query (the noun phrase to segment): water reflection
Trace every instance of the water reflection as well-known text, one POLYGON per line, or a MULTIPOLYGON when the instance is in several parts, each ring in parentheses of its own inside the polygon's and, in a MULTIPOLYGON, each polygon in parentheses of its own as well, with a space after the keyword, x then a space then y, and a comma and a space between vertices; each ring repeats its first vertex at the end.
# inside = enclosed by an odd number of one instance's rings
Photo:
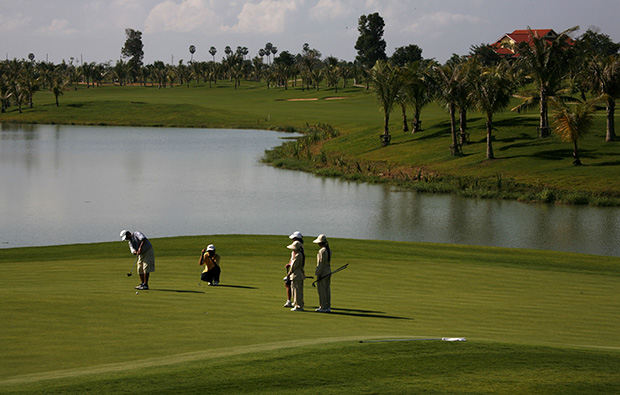
POLYGON ((385 186, 353 183, 271 168, 257 162, 264 149, 279 144, 285 135, 267 131, 86 127, 23 125, 2 125, 0 135, 0 247, 92 242, 116 240, 120 228, 141 229, 151 237, 208 234, 287 234, 296 228, 309 235, 324 233, 334 237, 469 244, 582 252, 606 255, 619 255, 619 208, 572 207, 524 204, 512 201, 467 199, 454 196, 396 192, 385 186))

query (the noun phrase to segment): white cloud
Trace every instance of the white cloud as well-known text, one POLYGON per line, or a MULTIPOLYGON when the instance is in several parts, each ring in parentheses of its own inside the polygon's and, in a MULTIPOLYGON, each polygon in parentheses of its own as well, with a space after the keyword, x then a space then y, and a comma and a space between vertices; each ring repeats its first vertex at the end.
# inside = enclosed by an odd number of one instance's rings
POLYGON ((69 27, 69 21, 66 19, 53 19, 51 23, 47 26, 40 28, 38 32, 47 34, 58 35, 66 35, 73 34, 78 32, 78 30, 69 27))
POLYGON ((184 0, 178 4, 171 0, 167 0, 158 4, 151 10, 146 19, 145 24, 145 31, 149 33, 164 31, 180 32, 184 33, 192 31, 204 26, 209 26, 209 22, 214 20, 215 16, 208 3, 204 0, 184 0))
POLYGON ((454 27, 464 25, 473 25, 481 22, 480 18, 476 16, 463 14, 457 14, 443 11, 433 13, 419 16, 415 22, 403 28, 403 32, 412 33, 425 34, 423 33, 435 34, 445 28, 449 27, 453 28, 449 30, 455 31, 454 27))
POLYGON ((32 17, 19 14, 11 16, 0 15, 0 32, 5 33, 10 33, 14 31, 17 31, 23 28, 27 28, 30 24, 32 20, 32 17))
POLYGON ((341 0, 319 0, 317 4, 310 9, 310 16, 315 19, 319 20, 330 19, 336 19, 348 16, 352 13, 352 8, 350 4, 345 4, 345 2, 341 0))
POLYGON ((299 0, 262 0, 257 3, 246 2, 238 16, 238 22, 233 26, 224 28, 224 30, 236 33, 281 33, 285 30, 286 18, 289 14, 297 10, 299 0))

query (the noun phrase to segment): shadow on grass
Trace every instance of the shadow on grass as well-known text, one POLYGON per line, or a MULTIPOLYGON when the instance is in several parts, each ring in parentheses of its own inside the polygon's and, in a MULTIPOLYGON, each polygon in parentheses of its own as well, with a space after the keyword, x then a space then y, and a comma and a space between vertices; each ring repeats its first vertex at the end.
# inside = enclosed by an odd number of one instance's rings
POLYGON ((589 166, 598 167, 617 166, 620 165, 620 160, 616 161, 609 161, 593 164, 592 164, 589 166))
POLYGON ((412 318, 395 316, 385 315, 379 311, 374 311, 351 309, 335 308, 331 308, 331 315, 337 315, 350 316, 372 318, 384 318, 388 319, 409 320, 413 320, 412 318))
POLYGON ((223 284, 219 284, 215 287, 224 287, 231 288, 248 289, 259 289, 256 287, 247 286, 237 285, 231 285, 223 284))
POLYGON ((527 117, 520 116, 517 116, 493 121, 493 125, 497 127, 524 127, 529 128, 527 127, 535 128, 539 126, 539 118, 527 117))
POLYGON ((166 292, 185 293, 190 293, 203 294, 206 292, 202 291, 183 290, 163 289, 149 289, 148 291, 162 292, 166 292))
MULTIPOLYGON (((259 289, 256 287, 247 286, 239 285, 221 284, 216 285, 218 286, 212 286, 215 288, 221 287, 224 288, 229 288, 248 289, 259 289)), ((211 287, 205 283, 204 282, 204 286, 211 287)), ((202 282, 201 285, 203 285, 202 282)))

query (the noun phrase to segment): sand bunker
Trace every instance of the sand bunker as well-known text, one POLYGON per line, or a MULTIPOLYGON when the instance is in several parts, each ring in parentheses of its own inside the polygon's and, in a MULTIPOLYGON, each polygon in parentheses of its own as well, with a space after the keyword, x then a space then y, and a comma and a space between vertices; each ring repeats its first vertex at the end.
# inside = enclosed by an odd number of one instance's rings
MULTIPOLYGON (((313 101, 320 100, 317 98, 301 98, 297 99, 287 99, 287 101, 313 101)), ((348 97, 327 97, 322 100, 334 100, 345 99, 348 97)))

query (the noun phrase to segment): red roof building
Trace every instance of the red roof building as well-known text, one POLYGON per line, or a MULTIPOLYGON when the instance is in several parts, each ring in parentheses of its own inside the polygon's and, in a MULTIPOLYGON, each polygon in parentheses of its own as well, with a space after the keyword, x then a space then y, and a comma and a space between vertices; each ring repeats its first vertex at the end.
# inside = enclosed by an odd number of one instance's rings
MULTIPOLYGON (((525 42, 532 44, 532 36, 529 30, 525 29, 523 30, 516 30, 511 33, 506 33, 498 40, 490 46, 496 53, 503 57, 516 57, 519 55, 515 53, 517 47, 520 43, 525 42)), ((531 31, 535 37, 539 37, 548 41, 549 43, 555 40, 559 35, 552 29, 532 29, 531 31)), ((571 44, 574 42, 569 38, 571 44)))

